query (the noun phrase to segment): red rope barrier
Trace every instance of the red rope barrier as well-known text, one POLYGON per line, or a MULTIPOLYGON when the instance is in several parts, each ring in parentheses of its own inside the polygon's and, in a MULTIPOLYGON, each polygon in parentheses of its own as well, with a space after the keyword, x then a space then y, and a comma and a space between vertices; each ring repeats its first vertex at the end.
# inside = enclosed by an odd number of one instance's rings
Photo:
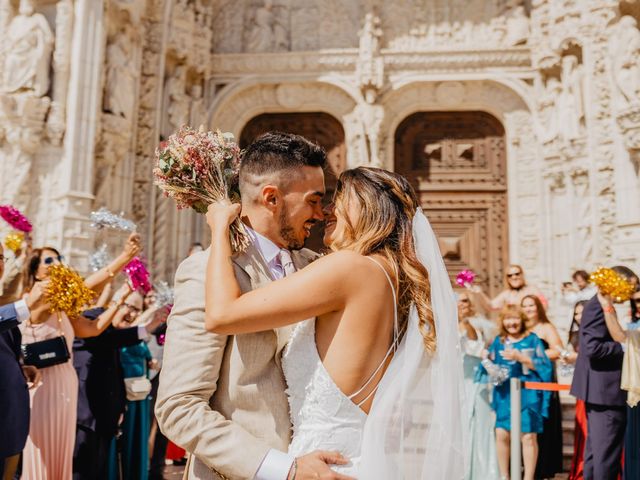
POLYGON ((532 390, 557 391, 566 391, 570 390, 570 384, 563 384, 544 382, 524 382, 524 388, 532 390))

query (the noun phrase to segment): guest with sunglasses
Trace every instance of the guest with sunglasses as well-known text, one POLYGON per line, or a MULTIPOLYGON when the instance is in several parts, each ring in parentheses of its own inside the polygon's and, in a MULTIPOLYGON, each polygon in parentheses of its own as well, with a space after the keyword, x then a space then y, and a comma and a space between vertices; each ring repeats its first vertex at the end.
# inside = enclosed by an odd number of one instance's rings
POLYGON ((109 304, 112 296, 116 299, 111 305, 115 305, 118 310, 112 322, 105 331, 96 337, 75 339, 73 345, 73 363, 79 378, 79 388, 76 436, 73 463, 73 478, 77 480, 90 479, 108 479, 109 450, 117 432, 119 421, 125 410, 126 401, 123 370, 120 364, 120 348, 136 344, 149 336, 153 325, 130 326, 126 320, 130 313, 125 304, 131 290, 126 282, 113 296, 111 284, 107 285, 97 303, 98 307, 84 312, 83 316, 93 319, 97 318, 105 310, 104 306, 109 304), (125 328, 116 328, 112 325, 125 325, 125 328))
MULTIPOLYGON (((49 315, 45 322, 37 324, 29 320, 20 326, 24 345, 62 337, 66 343, 70 360, 42 369, 42 383, 30 392, 31 406, 31 416, 30 429, 23 455, 23 472, 22 476, 23 480, 50 478, 68 479, 72 477, 72 468, 76 429, 78 390, 78 377, 72 363, 72 344, 75 337, 96 337, 110 325, 117 311, 117 306, 111 306, 94 320, 81 316, 70 318, 62 312, 49 315)), ((52 247, 34 249, 26 264, 24 291, 28 293, 44 284, 49 279, 49 268, 64 261, 58 250, 52 247)), ((114 274, 113 265, 98 272, 85 280, 86 285, 101 291, 114 274)), ((114 266, 126 265, 126 258, 121 254, 114 266)), ((133 256, 138 253, 139 248, 130 248, 126 251, 133 256)))
MULTIPOLYGON (((157 361, 153 358, 145 341, 140 341, 133 345, 120 348, 120 359, 125 379, 147 379, 148 391, 142 393, 142 398, 131 398, 132 391, 127 391, 127 399, 120 441, 122 462, 120 466, 123 480, 144 480, 148 479, 149 457, 150 411, 150 399, 148 395, 151 389, 151 384, 148 380, 150 369, 157 369, 157 361)), ((152 332, 165 321, 168 313, 166 309, 151 306, 144 311, 144 301, 142 295, 138 292, 134 292, 126 301, 122 308, 126 309, 129 314, 122 317, 122 322, 113 325, 117 328, 144 325, 152 332)), ((112 465, 115 457, 111 455, 112 465)))
POLYGON ((505 305, 514 305, 519 306, 523 298, 528 295, 533 295, 539 298, 546 309, 548 305, 547 301, 537 287, 526 283, 524 269, 520 265, 512 264, 507 267, 505 275, 505 289, 492 299, 477 285, 470 285, 467 287, 473 295, 475 301, 487 312, 493 312, 500 311, 505 305))

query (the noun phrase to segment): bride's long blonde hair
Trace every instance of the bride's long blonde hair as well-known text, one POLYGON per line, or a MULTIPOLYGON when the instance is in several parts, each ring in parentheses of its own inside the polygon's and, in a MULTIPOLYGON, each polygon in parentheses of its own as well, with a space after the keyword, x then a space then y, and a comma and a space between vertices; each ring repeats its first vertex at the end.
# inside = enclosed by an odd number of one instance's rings
POLYGON ((415 303, 419 318, 419 326, 427 351, 434 352, 436 347, 436 336, 435 325, 430 298, 431 290, 428 271, 416 256, 412 231, 414 214, 419 206, 419 202, 414 190, 405 178, 397 174, 379 168, 359 167, 344 171, 339 177, 334 200, 337 214, 345 219, 346 227, 340 238, 336 238, 330 246, 332 250, 351 250, 364 255, 378 254, 386 258, 396 273, 396 289, 398 293, 398 310, 400 321, 400 332, 404 331, 411 305, 415 303), (356 224, 352 224, 347 214, 348 203, 354 200, 358 202, 360 214, 356 224))

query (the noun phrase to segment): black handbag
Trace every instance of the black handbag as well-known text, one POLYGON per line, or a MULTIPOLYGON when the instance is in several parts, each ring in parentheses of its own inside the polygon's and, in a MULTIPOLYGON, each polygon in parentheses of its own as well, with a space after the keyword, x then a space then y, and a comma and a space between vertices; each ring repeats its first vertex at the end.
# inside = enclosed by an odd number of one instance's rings
MULTIPOLYGON (((49 339, 21 345, 21 349, 23 356, 23 361, 25 365, 31 365, 40 368, 45 368, 64 363, 70 360, 70 354, 66 340, 60 327, 60 336, 49 339)), ((58 314, 59 326, 62 322, 60 314, 58 314)))

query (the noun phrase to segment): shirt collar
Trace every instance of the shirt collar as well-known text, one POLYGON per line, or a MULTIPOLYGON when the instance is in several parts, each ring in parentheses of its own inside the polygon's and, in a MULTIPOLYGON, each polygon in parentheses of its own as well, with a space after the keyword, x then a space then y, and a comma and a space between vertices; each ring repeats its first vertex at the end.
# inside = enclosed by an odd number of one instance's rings
POLYGON ((271 264, 274 259, 279 255, 281 250, 274 242, 247 226, 245 226, 253 240, 256 247, 262 255, 267 264, 271 264))

